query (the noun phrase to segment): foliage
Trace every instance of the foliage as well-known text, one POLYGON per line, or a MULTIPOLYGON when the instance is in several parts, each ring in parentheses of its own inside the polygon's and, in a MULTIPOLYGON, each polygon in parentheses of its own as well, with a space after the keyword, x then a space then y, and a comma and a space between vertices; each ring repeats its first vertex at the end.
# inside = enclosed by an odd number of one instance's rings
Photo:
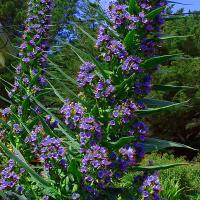
MULTIPOLYGON (((189 163, 182 157, 177 158, 172 155, 167 154, 163 154, 161 155, 153 153, 154 154, 147 155, 145 161, 144 159, 143 163, 148 162, 148 160, 153 160, 155 164, 159 165, 169 163, 182 163, 180 162, 188 163, 188 165, 160 171, 159 173, 160 175, 160 179, 162 186, 162 190, 161 195, 163 199, 178 200, 195 200, 199 198, 200 196, 199 174, 200 174, 199 170, 200 164, 199 156, 189 163)), ((129 173, 122 179, 120 183, 116 183, 118 187, 128 187, 132 185, 132 182, 134 174, 133 173, 129 173)))

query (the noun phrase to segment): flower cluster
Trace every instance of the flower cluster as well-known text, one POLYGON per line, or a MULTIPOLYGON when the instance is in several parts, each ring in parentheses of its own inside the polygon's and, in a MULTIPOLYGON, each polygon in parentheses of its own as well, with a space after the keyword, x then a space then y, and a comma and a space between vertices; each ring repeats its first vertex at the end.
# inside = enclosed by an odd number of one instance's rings
POLYGON ((111 39, 111 38, 106 32, 106 28, 104 26, 100 26, 99 31, 96 42, 96 46, 97 48, 101 48, 101 47, 106 45, 111 39))
POLYGON ((16 187, 19 183, 20 176, 24 173, 24 171, 22 168, 18 174, 15 172, 15 168, 16 168, 15 164, 13 160, 9 160, 8 165, 8 166, 1 171, 0 176, 0 191, 9 190, 11 190, 16 187))
POLYGON ((136 27, 137 22, 139 22, 139 17, 134 16, 130 14, 127 10, 128 6, 123 4, 121 4, 118 2, 111 2, 109 6, 109 15, 110 19, 113 24, 113 28, 115 29, 120 28, 125 25, 125 28, 128 28, 130 30, 137 28, 136 27))
POLYGON ((82 160, 82 164, 81 171, 84 175, 85 189, 87 191, 94 194, 96 196, 98 193, 95 189, 90 186, 92 182, 96 182, 97 186, 101 188, 105 188, 107 184, 109 184, 111 180, 112 175, 112 171, 109 168, 109 164, 110 166, 111 162, 108 157, 108 153, 106 149, 96 144, 93 144, 90 148, 90 149, 85 150, 85 155, 82 160))
POLYGON ((112 115, 113 119, 111 123, 112 123, 112 125, 116 124, 113 122, 118 121, 120 123, 126 124, 135 117, 136 117, 135 113, 133 112, 139 109, 139 106, 131 100, 125 100, 127 101, 123 102, 119 105, 115 106, 114 111, 113 109, 112 115))
POLYGON ((62 141, 58 138, 47 136, 45 135, 43 126, 40 124, 36 126, 35 126, 33 130, 31 131, 30 136, 26 139, 26 143, 31 145, 32 148, 35 155, 42 163, 43 161, 45 165, 43 166, 47 169, 54 167, 48 162, 52 160, 59 161, 61 166, 65 168, 66 168, 67 163, 66 163, 64 158, 65 156, 65 149, 62 145, 61 142, 62 141))
POLYGON ((148 95, 150 93, 151 87, 151 80, 152 80, 151 76, 147 74, 147 75, 144 76, 142 80, 137 80, 135 83, 133 88, 135 93, 138 95, 148 95))
POLYGON ((25 93, 22 95, 27 95, 27 92, 32 95, 37 95, 41 91, 41 87, 46 86, 47 82, 45 76, 46 65, 47 59, 47 53, 46 53, 49 49, 49 45, 47 41, 48 37, 50 18, 50 14, 52 7, 52 0, 42 0, 38 1, 28 1, 28 7, 27 18, 25 22, 26 26, 24 33, 22 37, 23 41, 20 47, 20 51, 19 55, 20 59, 20 62, 16 68, 16 73, 17 75, 15 79, 14 86, 12 90, 9 94, 10 97, 13 97, 14 94, 20 92, 25 93), (45 40, 42 38, 46 38, 45 40))
POLYGON ((143 176, 139 176, 135 178, 136 182, 142 183, 138 190, 141 194, 142 198, 144 198, 146 200, 150 200, 152 199, 157 200, 161 200, 160 196, 159 198, 159 193, 161 190, 161 184, 159 180, 159 175, 157 171, 152 174, 150 174, 144 173, 143 176))
POLYGON ((113 93, 115 90, 114 86, 112 85, 110 80, 105 80, 107 81, 99 81, 96 86, 95 88, 94 95, 95 93, 95 98, 98 99, 103 98, 101 97, 109 98, 110 96, 110 99, 112 95, 113 97, 113 93))
POLYGON ((106 47, 107 51, 106 55, 104 57, 105 61, 110 62, 113 58, 114 57, 119 58, 117 59, 122 60, 126 58, 128 54, 128 53, 125 48, 123 44, 120 41, 116 40, 111 40, 106 47))
POLYGON ((64 116, 65 120, 64 119, 65 124, 69 126, 71 128, 69 129, 74 129, 78 127, 79 122, 82 120, 84 113, 84 108, 78 103, 70 102, 69 99, 67 99, 64 104, 60 111, 64 116))
POLYGON ((140 67, 140 63, 142 62, 141 58, 134 56, 131 56, 127 57, 127 58, 122 65, 122 67, 121 67, 123 71, 127 74, 131 74, 131 75, 136 73, 140 73, 142 72, 142 68, 140 67))
POLYGON ((87 144, 89 143, 87 142, 93 141, 91 142, 100 141, 102 138, 102 131, 101 126, 98 122, 97 123, 93 117, 83 117, 80 123, 79 129, 80 127, 80 142, 83 146, 87 144))
POLYGON ((79 75, 78 73, 77 82, 78 82, 80 87, 85 87, 87 85, 91 84, 91 82, 92 82, 94 78, 94 74, 93 73, 96 67, 93 63, 87 62, 85 62, 82 66, 81 64, 79 75))

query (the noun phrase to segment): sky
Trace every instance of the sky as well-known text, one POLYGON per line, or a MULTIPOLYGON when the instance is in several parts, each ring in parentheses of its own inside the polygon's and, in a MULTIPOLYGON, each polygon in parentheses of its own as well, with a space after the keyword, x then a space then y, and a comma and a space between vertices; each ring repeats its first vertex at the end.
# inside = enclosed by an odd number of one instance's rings
MULTIPOLYGON (((171 0, 174 1, 185 4, 192 4, 190 5, 182 5, 176 4, 175 8, 174 9, 176 10, 184 7, 184 8, 186 12, 190 10, 192 11, 196 10, 200 10, 200 0, 171 0)), ((109 0, 101 0, 101 2, 104 8, 107 8, 107 6, 109 2, 109 0)))

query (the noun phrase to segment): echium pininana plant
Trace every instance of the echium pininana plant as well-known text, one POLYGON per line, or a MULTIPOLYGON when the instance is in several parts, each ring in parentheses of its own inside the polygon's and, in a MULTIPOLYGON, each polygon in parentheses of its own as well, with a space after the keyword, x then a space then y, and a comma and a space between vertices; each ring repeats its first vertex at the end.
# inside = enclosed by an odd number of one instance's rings
MULTIPOLYGON (((46 75, 49 45, 48 41, 51 18, 51 13, 53 5, 53 0, 30 0, 27 4, 27 18, 25 22, 25 28, 20 47, 19 58, 19 63, 16 68, 16 75, 13 87, 9 92, 11 103, 10 107, 4 109, 1 114, 6 119, 1 122, 0 126, 1 148, 6 155, 9 156, 8 151, 11 150, 16 153, 14 157, 15 162, 19 155, 16 151, 22 152, 21 162, 25 161, 31 165, 37 165, 37 172, 36 172, 26 165, 25 169, 26 176, 21 177, 22 173, 17 169, 21 169, 20 162, 16 163, 12 160, 8 161, 10 165, 1 171, 0 184, 1 191, 4 190, 7 192, 14 192, 20 195, 24 195, 28 194, 27 199, 37 199, 29 194, 33 193, 28 185, 32 185, 31 179, 28 173, 40 180, 39 182, 44 184, 50 186, 44 178, 54 180, 54 188, 58 186, 61 190, 66 190, 60 187, 60 185, 65 178, 66 180, 66 171, 68 166, 66 158, 66 150, 63 146, 63 141, 59 139, 53 130, 58 127, 58 122, 45 112, 37 102, 41 101, 44 94, 47 90, 47 84, 46 75), (15 167, 18 174, 14 171, 15 167), (42 177, 38 174, 43 174, 43 177, 42 177)), ((47 193, 43 191, 41 185, 40 185, 34 187, 37 198, 44 196, 44 200, 49 198, 47 193)), ((55 199, 61 199, 62 195, 66 198, 66 192, 62 192, 61 196, 57 191, 57 197, 54 193, 55 199)), ((11 198, 13 198, 11 193, 7 193, 11 198)), ((51 197, 53 194, 51 190, 51 197)))
MULTIPOLYGON (((144 99, 151 91, 152 81, 152 74, 155 70, 157 66, 152 62, 150 70, 146 67, 148 58, 158 55, 160 44, 159 36, 164 21, 162 14, 167 2, 163 0, 148 1, 150 0, 140 0, 138 1, 130 1, 128 6, 126 1, 118 1, 110 3, 107 14, 109 25, 107 22, 100 26, 96 43, 96 47, 100 53, 97 60, 93 61, 87 61, 82 64, 77 79, 78 84, 81 91, 79 96, 82 102, 77 103, 71 102, 67 99, 61 111, 65 119, 65 124, 71 129, 77 132, 81 147, 80 152, 82 157, 80 171, 82 175, 82 190, 73 194, 73 199, 107 199, 106 195, 111 195, 116 182, 120 181, 125 174, 138 165, 144 157, 145 152, 144 145, 145 139, 148 137, 149 129, 143 120, 140 114, 147 109, 144 99)), ((135 191, 134 196, 135 199, 160 199, 159 194, 161 189, 156 172, 153 174, 144 175, 134 186, 135 191), (155 193, 150 192, 155 190, 155 193)), ((122 198, 125 194, 120 194, 122 198)))

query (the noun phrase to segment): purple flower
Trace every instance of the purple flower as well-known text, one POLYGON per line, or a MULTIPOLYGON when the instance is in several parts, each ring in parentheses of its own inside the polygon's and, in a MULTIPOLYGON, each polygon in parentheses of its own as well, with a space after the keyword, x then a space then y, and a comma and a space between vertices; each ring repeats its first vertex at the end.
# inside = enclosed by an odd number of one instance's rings
POLYGON ((114 86, 112 85, 111 84, 110 80, 105 80, 107 81, 99 81, 96 86, 95 88, 94 95, 95 93, 95 98, 98 99, 102 98, 103 97, 108 98, 112 96, 113 96, 113 94, 115 90, 114 86))
POLYGON ((18 133, 22 132, 22 130, 23 130, 19 124, 13 124, 13 132, 17 134, 20 134, 18 133))
POLYGON ((130 74, 137 73, 141 73, 142 71, 141 67, 140 66, 141 61, 142 61, 139 57, 133 56, 129 56, 124 62, 122 66, 122 70, 126 73, 130 74))
POLYGON ((118 59, 122 60, 120 59, 125 59, 127 57, 128 53, 125 48, 123 44, 120 41, 116 40, 111 40, 108 44, 106 48, 107 48, 108 52, 106 55, 107 56, 109 55, 112 59, 115 55, 118 59))
POLYGON ((13 160, 9 160, 8 165, 7 167, 3 169, 0 173, 0 191, 2 191, 7 190, 5 191, 11 190, 16 187, 16 186, 18 183, 20 178, 18 174, 15 171, 15 164, 13 160))
POLYGON ((4 109, 1 111, 3 117, 5 117, 9 116, 12 112, 10 108, 11 107, 8 107, 4 109))
POLYGON ((100 26, 98 36, 97 35, 96 47, 99 48, 102 46, 107 44, 111 39, 111 38, 106 32, 106 28, 104 26, 100 26))
POLYGON ((160 199, 159 194, 159 193, 161 190, 161 185, 159 179, 159 175, 157 171, 152 174, 150 174, 144 173, 143 176, 141 176, 137 177, 137 181, 140 182, 141 185, 139 189, 138 190, 141 194, 143 198, 151 198, 159 200, 160 199))
POLYGON ((90 85, 92 82, 94 78, 94 73, 93 75, 94 70, 96 67, 93 63, 87 62, 85 62, 82 66, 81 64, 79 75, 78 73, 77 82, 78 82, 80 87, 85 87, 86 85, 90 85))
POLYGON ((62 115, 63 113, 64 117, 66 126, 67 124, 71 129, 75 129, 78 125, 81 120, 82 120, 84 113, 84 108, 78 103, 71 102, 67 99, 64 104, 60 111, 62 115))
POLYGON ((72 199, 75 200, 81 199, 80 198, 80 194, 76 193, 73 193, 72 195, 72 199))

